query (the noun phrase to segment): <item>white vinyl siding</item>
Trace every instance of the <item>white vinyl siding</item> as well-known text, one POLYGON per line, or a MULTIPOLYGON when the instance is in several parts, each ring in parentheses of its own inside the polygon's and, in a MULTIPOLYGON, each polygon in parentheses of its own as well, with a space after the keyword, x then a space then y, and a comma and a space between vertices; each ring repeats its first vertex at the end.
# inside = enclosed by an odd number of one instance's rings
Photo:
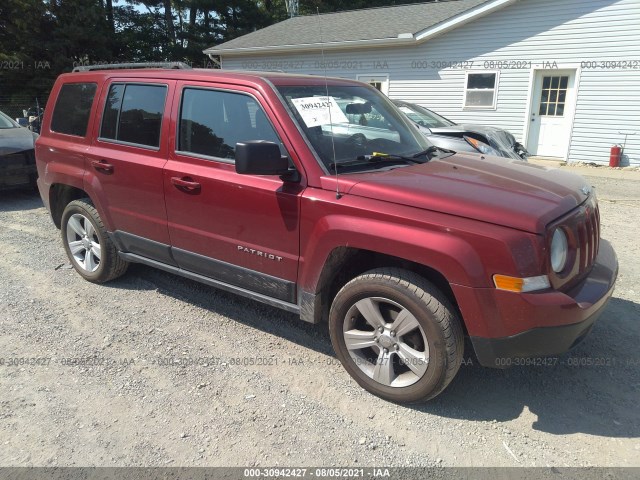
MULTIPOLYGON (((527 0, 517 2, 418 45, 401 47, 334 51, 325 50, 326 75, 355 79, 359 75, 389 75, 389 97, 423 105, 456 122, 490 125, 510 130, 521 142, 526 134, 533 68, 577 68, 577 102, 569 150, 568 161, 608 163, 610 146, 623 143, 625 137, 618 132, 639 132, 628 138, 625 152, 626 162, 640 166, 640 36, 637 29, 640 24, 640 0, 527 0), (474 72, 499 70, 495 109, 464 109, 466 71, 474 72), (622 69, 605 62, 627 61, 637 68, 622 69), (588 68, 584 62, 595 62, 596 68, 588 68)), ((320 51, 287 55, 223 56, 223 67, 228 69, 277 70, 324 75, 323 60, 320 51)))

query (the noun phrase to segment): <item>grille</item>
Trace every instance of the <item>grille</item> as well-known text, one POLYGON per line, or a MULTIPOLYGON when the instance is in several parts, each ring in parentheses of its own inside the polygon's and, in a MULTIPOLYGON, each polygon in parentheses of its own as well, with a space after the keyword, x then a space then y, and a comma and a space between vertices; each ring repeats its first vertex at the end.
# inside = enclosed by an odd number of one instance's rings
POLYGON ((600 216, 596 198, 592 197, 583 204, 562 219, 556 222, 550 229, 561 227, 567 232, 569 239, 570 254, 565 271, 559 274, 554 273, 549 264, 549 278, 553 288, 566 290, 571 288, 585 277, 590 271, 595 262, 599 250, 600 236, 600 216))
POLYGON ((24 151, 5 155, 0 157, 2 164, 1 166, 10 169, 13 167, 21 167, 32 164, 34 163, 33 158, 33 151, 24 151))
POLYGON ((36 172, 35 159, 32 150, 21 152, 0 156, 0 187, 5 188, 17 186, 27 185, 35 178, 36 172))
POLYGON ((581 219, 576 225, 577 229, 578 245, 579 252, 578 257, 579 261, 578 270, 580 274, 586 271, 594 264, 599 249, 600 233, 600 220, 599 209, 596 203, 591 201, 584 209, 581 219))

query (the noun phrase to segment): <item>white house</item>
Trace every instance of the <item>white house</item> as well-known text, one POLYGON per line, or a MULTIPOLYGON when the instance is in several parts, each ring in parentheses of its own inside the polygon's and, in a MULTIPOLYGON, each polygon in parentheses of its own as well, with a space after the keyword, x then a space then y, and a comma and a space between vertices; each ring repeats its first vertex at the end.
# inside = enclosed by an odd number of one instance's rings
POLYGON ((640 0, 450 0, 444 1, 296 17, 205 50, 206 54, 220 62, 224 69, 273 70, 354 78, 374 84, 390 97, 420 104, 455 121, 490 125, 509 129, 533 154, 578 162, 609 163, 610 146, 624 143, 624 133, 637 134, 627 138, 623 165, 640 165, 640 0))

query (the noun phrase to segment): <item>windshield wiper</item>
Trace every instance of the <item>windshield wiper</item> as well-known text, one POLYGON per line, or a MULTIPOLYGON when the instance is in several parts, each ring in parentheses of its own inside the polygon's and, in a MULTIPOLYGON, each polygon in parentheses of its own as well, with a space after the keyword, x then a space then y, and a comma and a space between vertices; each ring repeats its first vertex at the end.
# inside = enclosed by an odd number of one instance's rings
POLYGON ((411 156, 374 152, 369 155, 362 155, 357 157, 356 160, 344 162, 333 162, 328 166, 335 171, 337 168, 344 169, 368 165, 380 165, 386 163, 397 163, 420 164, 428 162, 439 151, 446 153, 453 154, 457 152, 450 150, 434 146, 430 147, 411 156), (421 161, 420 157, 428 157, 421 161))
POLYGON ((341 169, 346 169, 350 168, 353 169, 364 166, 375 166, 376 168, 382 166, 396 164, 419 164, 425 162, 409 157, 405 157, 397 155, 377 154, 369 155, 358 156, 356 160, 341 162, 334 162, 329 164, 329 166, 332 170, 341 169))
POLYGON ((375 162, 386 159, 391 160, 402 160, 416 164, 424 163, 430 160, 438 152, 448 153, 453 154, 457 152, 432 145, 426 149, 410 156, 406 156, 400 155, 375 152, 371 155, 367 155, 358 157, 358 160, 367 160, 371 162, 375 162), (429 157, 423 161, 416 160, 421 157, 429 157))
POLYGON ((422 156, 427 156, 431 158, 435 154, 439 151, 445 153, 453 154, 458 153, 452 150, 435 146, 436 145, 432 145, 425 150, 421 152, 419 152, 413 155, 412 158, 418 158, 422 156))
POLYGON ((375 152, 372 154, 358 157, 358 160, 367 160, 371 162, 376 162, 382 160, 402 160, 416 164, 424 163, 430 160, 438 152, 454 154, 456 152, 452 150, 446 149, 432 145, 426 149, 410 156, 406 156, 400 155, 375 152), (429 157, 423 161, 417 160, 421 157, 429 157))
POLYGON ((409 157, 400 155, 375 152, 370 155, 357 156, 357 161, 365 161, 369 163, 378 163, 388 161, 400 161, 407 162, 413 164, 417 164, 424 163, 424 161, 417 160, 417 157, 409 157))

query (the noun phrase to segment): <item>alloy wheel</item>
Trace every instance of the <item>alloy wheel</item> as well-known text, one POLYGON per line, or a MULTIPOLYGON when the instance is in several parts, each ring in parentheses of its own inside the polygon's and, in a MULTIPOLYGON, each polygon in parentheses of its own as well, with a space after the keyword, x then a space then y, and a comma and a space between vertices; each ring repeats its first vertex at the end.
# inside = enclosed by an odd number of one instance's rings
POLYGON ((100 265, 101 257, 101 247, 99 238, 95 228, 89 219, 82 214, 76 213, 69 218, 66 229, 66 237, 70 252, 74 260, 80 268, 90 273, 96 271, 100 265))
POLYGON ((382 297, 366 297, 355 302, 348 311, 343 323, 344 342, 351 358, 360 370, 373 380, 383 385, 393 387, 406 387, 419 381, 427 371, 429 360, 429 346, 424 330, 414 315, 407 309, 395 301, 382 297))

